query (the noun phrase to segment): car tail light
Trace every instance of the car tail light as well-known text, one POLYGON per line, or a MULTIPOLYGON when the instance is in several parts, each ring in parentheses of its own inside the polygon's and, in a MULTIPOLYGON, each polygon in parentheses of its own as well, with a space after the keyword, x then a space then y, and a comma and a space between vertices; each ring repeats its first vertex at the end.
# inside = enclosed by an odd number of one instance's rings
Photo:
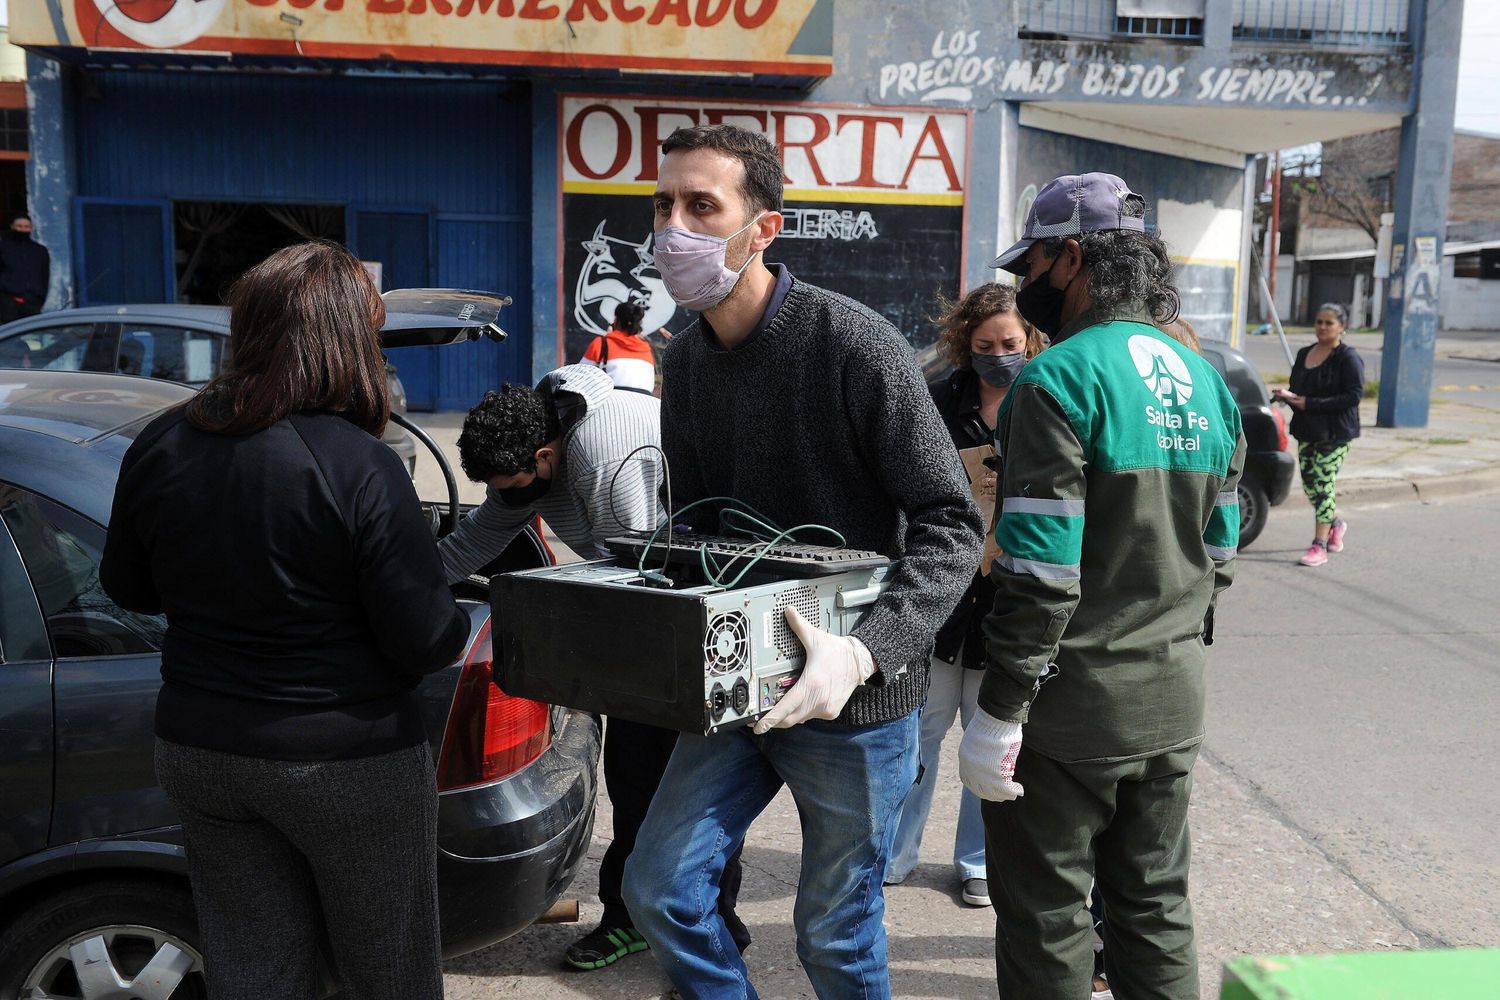
POLYGON ((541 519, 538 515, 532 522, 536 535, 544 554, 545 560, 545 565, 554 566, 558 564, 558 560, 546 539, 546 530, 541 519))
POLYGON ((520 770, 540 756, 552 740, 550 707, 542 703, 505 694, 494 682, 491 622, 485 621, 467 656, 457 685, 437 766, 437 785, 442 792, 498 781, 520 770))
POLYGON ((1272 406, 1271 411, 1276 423, 1278 431, 1278 451, 1285 451, 1288 446, 1288 436, 1286 422, 1281 412, 1272 406))

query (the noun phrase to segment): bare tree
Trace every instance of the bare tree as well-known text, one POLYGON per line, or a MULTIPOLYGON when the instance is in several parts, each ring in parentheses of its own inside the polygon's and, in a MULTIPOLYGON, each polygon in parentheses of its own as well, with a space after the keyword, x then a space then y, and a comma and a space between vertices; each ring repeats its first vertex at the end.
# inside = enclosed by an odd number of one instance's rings
POLYGON ((1303 224, 1318 226, 1320 222, 1355 227, 1365 232, 1373 244, 1378 242, 1381 215, 1393 208, 1395 172, 1399 154, 1399 130, 1389 130, 1324 143, 1320 155, 1304 161, 1288 180, 1302 198, 1308 215, 1303 224))

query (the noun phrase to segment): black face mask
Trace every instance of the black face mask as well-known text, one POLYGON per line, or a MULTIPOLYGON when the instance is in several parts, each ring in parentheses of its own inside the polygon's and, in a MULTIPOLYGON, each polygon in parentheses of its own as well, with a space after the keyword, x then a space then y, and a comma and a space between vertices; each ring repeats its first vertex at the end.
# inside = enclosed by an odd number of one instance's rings
POLYGON ((990 386, 1001 389, 1006 388, 1013 383, 1019 375, 1027 360, 1024 352, 1010 354, 994 355, 971 354, 971 366, 979 377, 990 386))
POLYGON ((543 478, 538 474, 534 478, 531 483, 525 486, 501 489, 495 491, 500 500, 505 506, 513 508, 525 508, 529 507, 546 495, 553 481, 543 478))
POLYGON ((1062 327, 1062 314, 1066 290, 1054 287, 1051 282, 1051 267, 1037 279, 1027 281, 1016 295, 1016 306, 1019 313, 1038 330, 1050 337, 1055 336, 1062 327))

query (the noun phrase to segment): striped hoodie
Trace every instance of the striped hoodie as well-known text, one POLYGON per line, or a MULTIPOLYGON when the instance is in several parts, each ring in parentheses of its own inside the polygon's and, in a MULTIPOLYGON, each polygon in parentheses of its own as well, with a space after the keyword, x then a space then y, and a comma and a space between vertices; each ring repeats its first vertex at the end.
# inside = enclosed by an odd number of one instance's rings
POLYGON ((591 364, 563 366, 543 377, 536 387, 556 407, 562 427, 559 463, 551 489, 529 508, 507 507, 493 490, 487 490, 485 501, 462 519, 457 530, 440 541, 439 550, 449 582, 459 581, 497 557, 535 515, 540 515, 563 542, 585 559, 605 557, 604 539, 628 531, 649 531, 666 516, 658 497, 663 478, 661 456, 655 449, 639 452, 622 468, 628 455, 642 445, 660 445, 660 403, 656 398, 642 393, 616 389, 607 373, 591 364))

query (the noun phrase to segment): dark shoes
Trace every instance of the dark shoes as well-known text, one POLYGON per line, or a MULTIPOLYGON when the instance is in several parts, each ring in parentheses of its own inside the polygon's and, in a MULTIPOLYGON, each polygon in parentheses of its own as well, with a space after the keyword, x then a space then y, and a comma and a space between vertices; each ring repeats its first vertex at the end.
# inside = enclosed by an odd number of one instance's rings
POLYGON ((592 971, 606 967, 628 955, 648 950, 649 944, 639 932, 630 927, 607 927, 602 925, 568 947, 563 958, 568 965, 581 970, 592 971))
POLYGON ((970 878, 963 881, 962 896, 963 902, 971 906, 980 907, 988 907, 992 905, 986 878, 970 878))

